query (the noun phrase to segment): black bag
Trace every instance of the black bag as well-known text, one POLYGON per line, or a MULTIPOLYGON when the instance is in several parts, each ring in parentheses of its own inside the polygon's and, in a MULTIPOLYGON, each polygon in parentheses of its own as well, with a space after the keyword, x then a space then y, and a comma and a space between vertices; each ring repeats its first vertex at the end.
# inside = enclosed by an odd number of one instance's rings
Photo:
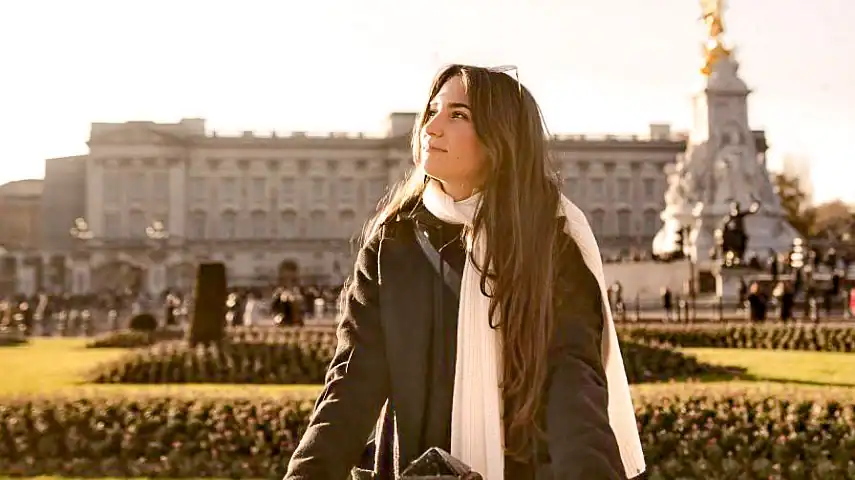
MULTIPOLYGON (((472 471, 470 467, 450 454, 439 448, 434 447, 429 449, 404 469, 398 480, 484 480, 480 474, 472 471)), ((351 480, 373 480, 377 477, 374 472, 362 469, 354 468, 351 474, 351 480)))

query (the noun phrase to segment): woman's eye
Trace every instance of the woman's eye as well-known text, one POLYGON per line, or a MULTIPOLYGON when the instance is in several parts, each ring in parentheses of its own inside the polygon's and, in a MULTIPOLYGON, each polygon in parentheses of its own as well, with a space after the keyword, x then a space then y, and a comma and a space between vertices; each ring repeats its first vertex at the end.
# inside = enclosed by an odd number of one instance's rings
POLYGON ((453 113, 452 114, 452 118, 455 118, 468 119, 468 116, 463 112, 455 112, 453 113))

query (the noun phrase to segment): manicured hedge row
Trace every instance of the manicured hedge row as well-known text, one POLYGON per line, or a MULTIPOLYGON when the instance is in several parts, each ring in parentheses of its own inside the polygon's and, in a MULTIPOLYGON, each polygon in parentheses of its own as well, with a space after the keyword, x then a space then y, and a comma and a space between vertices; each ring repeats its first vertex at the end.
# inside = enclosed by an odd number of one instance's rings
MULTIPOLYGON (((296 329, 261 331, 251 330, 231 332, 229 342, 219 347, 190 347, 186 342, 163 342, 146 349, 136 350, 115 361, 98 366, 89 376, 90 381, 97 383, 230 383, 253 384, 321 384, 335 350, 336 336, 329 330, 296 329)), ((622 350, 629 380, 634 383, 664 381, 713 376, 732 376, 737 373, 731 369, 700 363, 693 357, 665 348, 624 342, 622 350)))
POLYGON ((27 343, 27 339, 24 335, 17 332, 0 332, 0 347, 9 346, 17 346, 22 345, 27 343))
POLYGON ((324 375, 334 351, 335 344, 307 341, 251 342, 227 343, 221 346, 191 347, 185 342, 163 342, 143 350, 137 350, 120 359, 98 366, 90 375, 90 381, 97 383, 216 383, 239 384, 317 384, 323 382, 324 375))
POLYGON ((87 344, 87 348, 137 348, 150 346, 159 342, 171 340, 179 340, 184 338, 185 333, 180 330, 161 329, 150 332, 131 330, 121 330, 107 333, 100 335, 87 344))
MULTIPOLYGON (((159 329, 152 333, 130 330, 121 330, 104 333, 87 344, 87 348, 138 348, 147 347, 163 341, 184 339, 186 335, 184 331, 177 329, 159 329)), ((335 331, 331 326, 319 327, 276 327, 259 326, 255 327, 229 327, 226 331, 227 338, 232 342, 249 340, 258 341, 263 341, 284 338, 293 338, 306 334, 310 335, 325 334, 335 337, 335 331)))
POLYGON ((679 347, 751 348, 839 352, 855 352, 855 327, 837 325, 831 326, 804 324, 746 325, 648 325, 624 326, 619 327, 619 335, 624 339, 631 341, 679 347))
MULTIPOLYGON (((289 457, 304 430, 311 407, 311 401, 270 397, 249 399, 115 398, 21 400, 0 404, 0 475, 21 476, 47 475, 176 478, 222 477, 241 478, 282 478, 289 457)), ((855 431, 852 427, 855 403, 851 396, 800 399, 784 393, 768 394, 753 392, 707 393, 702 390, 688 396, 667 391, 635 397, 638 419, 651 479, 682 478, 728 479, 740 478, 795 479, 855 478, 855 431)))

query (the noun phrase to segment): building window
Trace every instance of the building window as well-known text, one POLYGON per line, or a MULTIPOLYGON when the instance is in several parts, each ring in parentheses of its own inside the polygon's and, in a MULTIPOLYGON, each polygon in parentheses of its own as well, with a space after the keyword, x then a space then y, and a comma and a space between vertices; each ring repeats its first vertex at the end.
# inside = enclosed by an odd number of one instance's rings
POLYGON ((605 211, 597 209, 591 212, 591 227, 593 231, 596 235, 602 235, 604 230, 605 216, 605 211))
POLYGON ((221 237, 228 239, 234 239, 237 235, 237 216, 235 212, 231 211, 226 211, 222 213, 221 223, 221 237))
POLYGON ((643 178, 644 198, 645 201, 655 201, 655 179, 651 178, 643 178))
POLYGON ((294 238, 297 233, 297 214, 293 211, 285 211, 280 213, 279 235, 284 238, 294 238))
POLYGON ((326 217, 325 212, 316 210, 311 213, 310 218, 310 224, 309 228, 310 236, 314 238, 323 238, 326 233, 326 217))
POLYGON ((190 229, 190 234, 192 238, 199 239, 203 239, 206 237, 207 223, 207 216, 205 212, 201 211, 196 211, 191 214, 190 229))
POLYGON ((619 178, 617 181, 617 197, 618 201, 629 203, 630 199, 630 195, 631 185, 629 178, 619 178))
POLYGON ((147 226, 146 216, 141 210, 132 210, 129 215, 129 219, 128 230, 129 228, 128 236, 132 238, 145 237, 145 230, 147 226))
POLYGON ((618 212, 618 236, 629 236, 630 234, 631 212, 626 210, 622 210, 618 212))
POLYGON ((644 212, 644 234, 652 235, 656 233, 659 227, 659 216, 657 212, 653 210, 648 210, 644 212))
POLYGON ((326 189, 327 185, 326 179, 317 177, 312 179, 311 184, 311 189, 312 201, 316 204, 325 202, 327 195, 326 189))
POLYGON ((284 203, 292 205, 295 204, 296 198, 296 183, 294 178, 288 177, 283 177, 281 180, 280 196, 280 200, 284 203))
POLYGON ((590 183, 591 189, 590 199, 594 201, 603 201, 605 193, 604 182, 603 178, 596 178, 592 179, 590 183))
POLYGON ((238 195, 238 189, 237 180, 231 177, 221 178, 221 199, 225 202, 231 203, 235 203, 237 199, 238 195))
POLYGON ((387 178, 383 177, 375 178, 371 181, 371 191, 369 195, 369 200, 372 204, 376 204, 386 194, 386 190, 388 182, 387 178))
POLYGON ((354 211, 350 210, 344 210, 339 213, 339 220, 341 232, 341 235, 346 238, 350 238, 357 233, 356 217, 354 211))
POLYGON ((207 183, 205 177, 192 177, 189 182, 190 198, 195 202, 204 202, 207 198, 207 183))
POLYGON ((104 220, 105 230, 105 236, 108 238, 117 238, 121 236, 121 216, 117 213, 107 213, 104 220))
POLYGON ((265 238, 268 236, 267 219, 267 214, 263 211, 254 211, 251 215, 252 234, 254 238, 265 238))
POLYGON ((355 182, 353 178, 341 178, 338 180, 339 186, 338 193, 338 200, 340 205, 350 205, 356 202, 355 182))
POLYGON ((252 179, 251 191, 250 192, 250 197, 253 203, 258 204, 263 204, 267 196, 266 191, 267 183, 267 179, 264 177, 257 177, 252 179))
POLYGON ((578 194, 578 178, 565 178, 563 182, 563 188, 564 194, 572 199, 574 197, 578 194))

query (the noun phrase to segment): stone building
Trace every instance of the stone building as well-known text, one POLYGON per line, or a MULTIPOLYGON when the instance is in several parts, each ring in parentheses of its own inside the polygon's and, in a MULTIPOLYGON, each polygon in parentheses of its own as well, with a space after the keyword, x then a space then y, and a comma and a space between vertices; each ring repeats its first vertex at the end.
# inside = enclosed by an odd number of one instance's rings
MULTIPOLYGON (((155 293, 168 286, 185 288, 191 285, 195 265, 202 260, 222 260, 227 266, 231 285, 276 282, 287 272, 296 273, 304 282, 340 282, 352 268, 351 237, 358 232, 389 185, 401 179, 411 164, 409 137, 416 114, 392 113, 385 136, 344 133, 314 135, 302 132, 260 134, 251 132, 227 136, 208 130, 203 119, 185 119, 173 124, 134 121, 119 124, 93 123, 86 156, 48 160, 45 185, 54 185, 44 199, 45 222, 57 227, 46 232, 45 244, 54 247, 43 256, 63 255, 68 272, 62 286, 78 291, 139 285, 155 293), (69 229, 81 210, 92 239, 76 240, 69 235, 69 229), (169 238, 151 239, 145 231, 160 221, 169 238)), ((668 125, 651 125, 649 136, 555 135, 552 140, 553 157, 564 178, 564 190, 587 214, 607 256, 647 250, 660 224, 659 215, 664 205, 665 167, 685 151, 686 138, 671 132, 668 125)))

